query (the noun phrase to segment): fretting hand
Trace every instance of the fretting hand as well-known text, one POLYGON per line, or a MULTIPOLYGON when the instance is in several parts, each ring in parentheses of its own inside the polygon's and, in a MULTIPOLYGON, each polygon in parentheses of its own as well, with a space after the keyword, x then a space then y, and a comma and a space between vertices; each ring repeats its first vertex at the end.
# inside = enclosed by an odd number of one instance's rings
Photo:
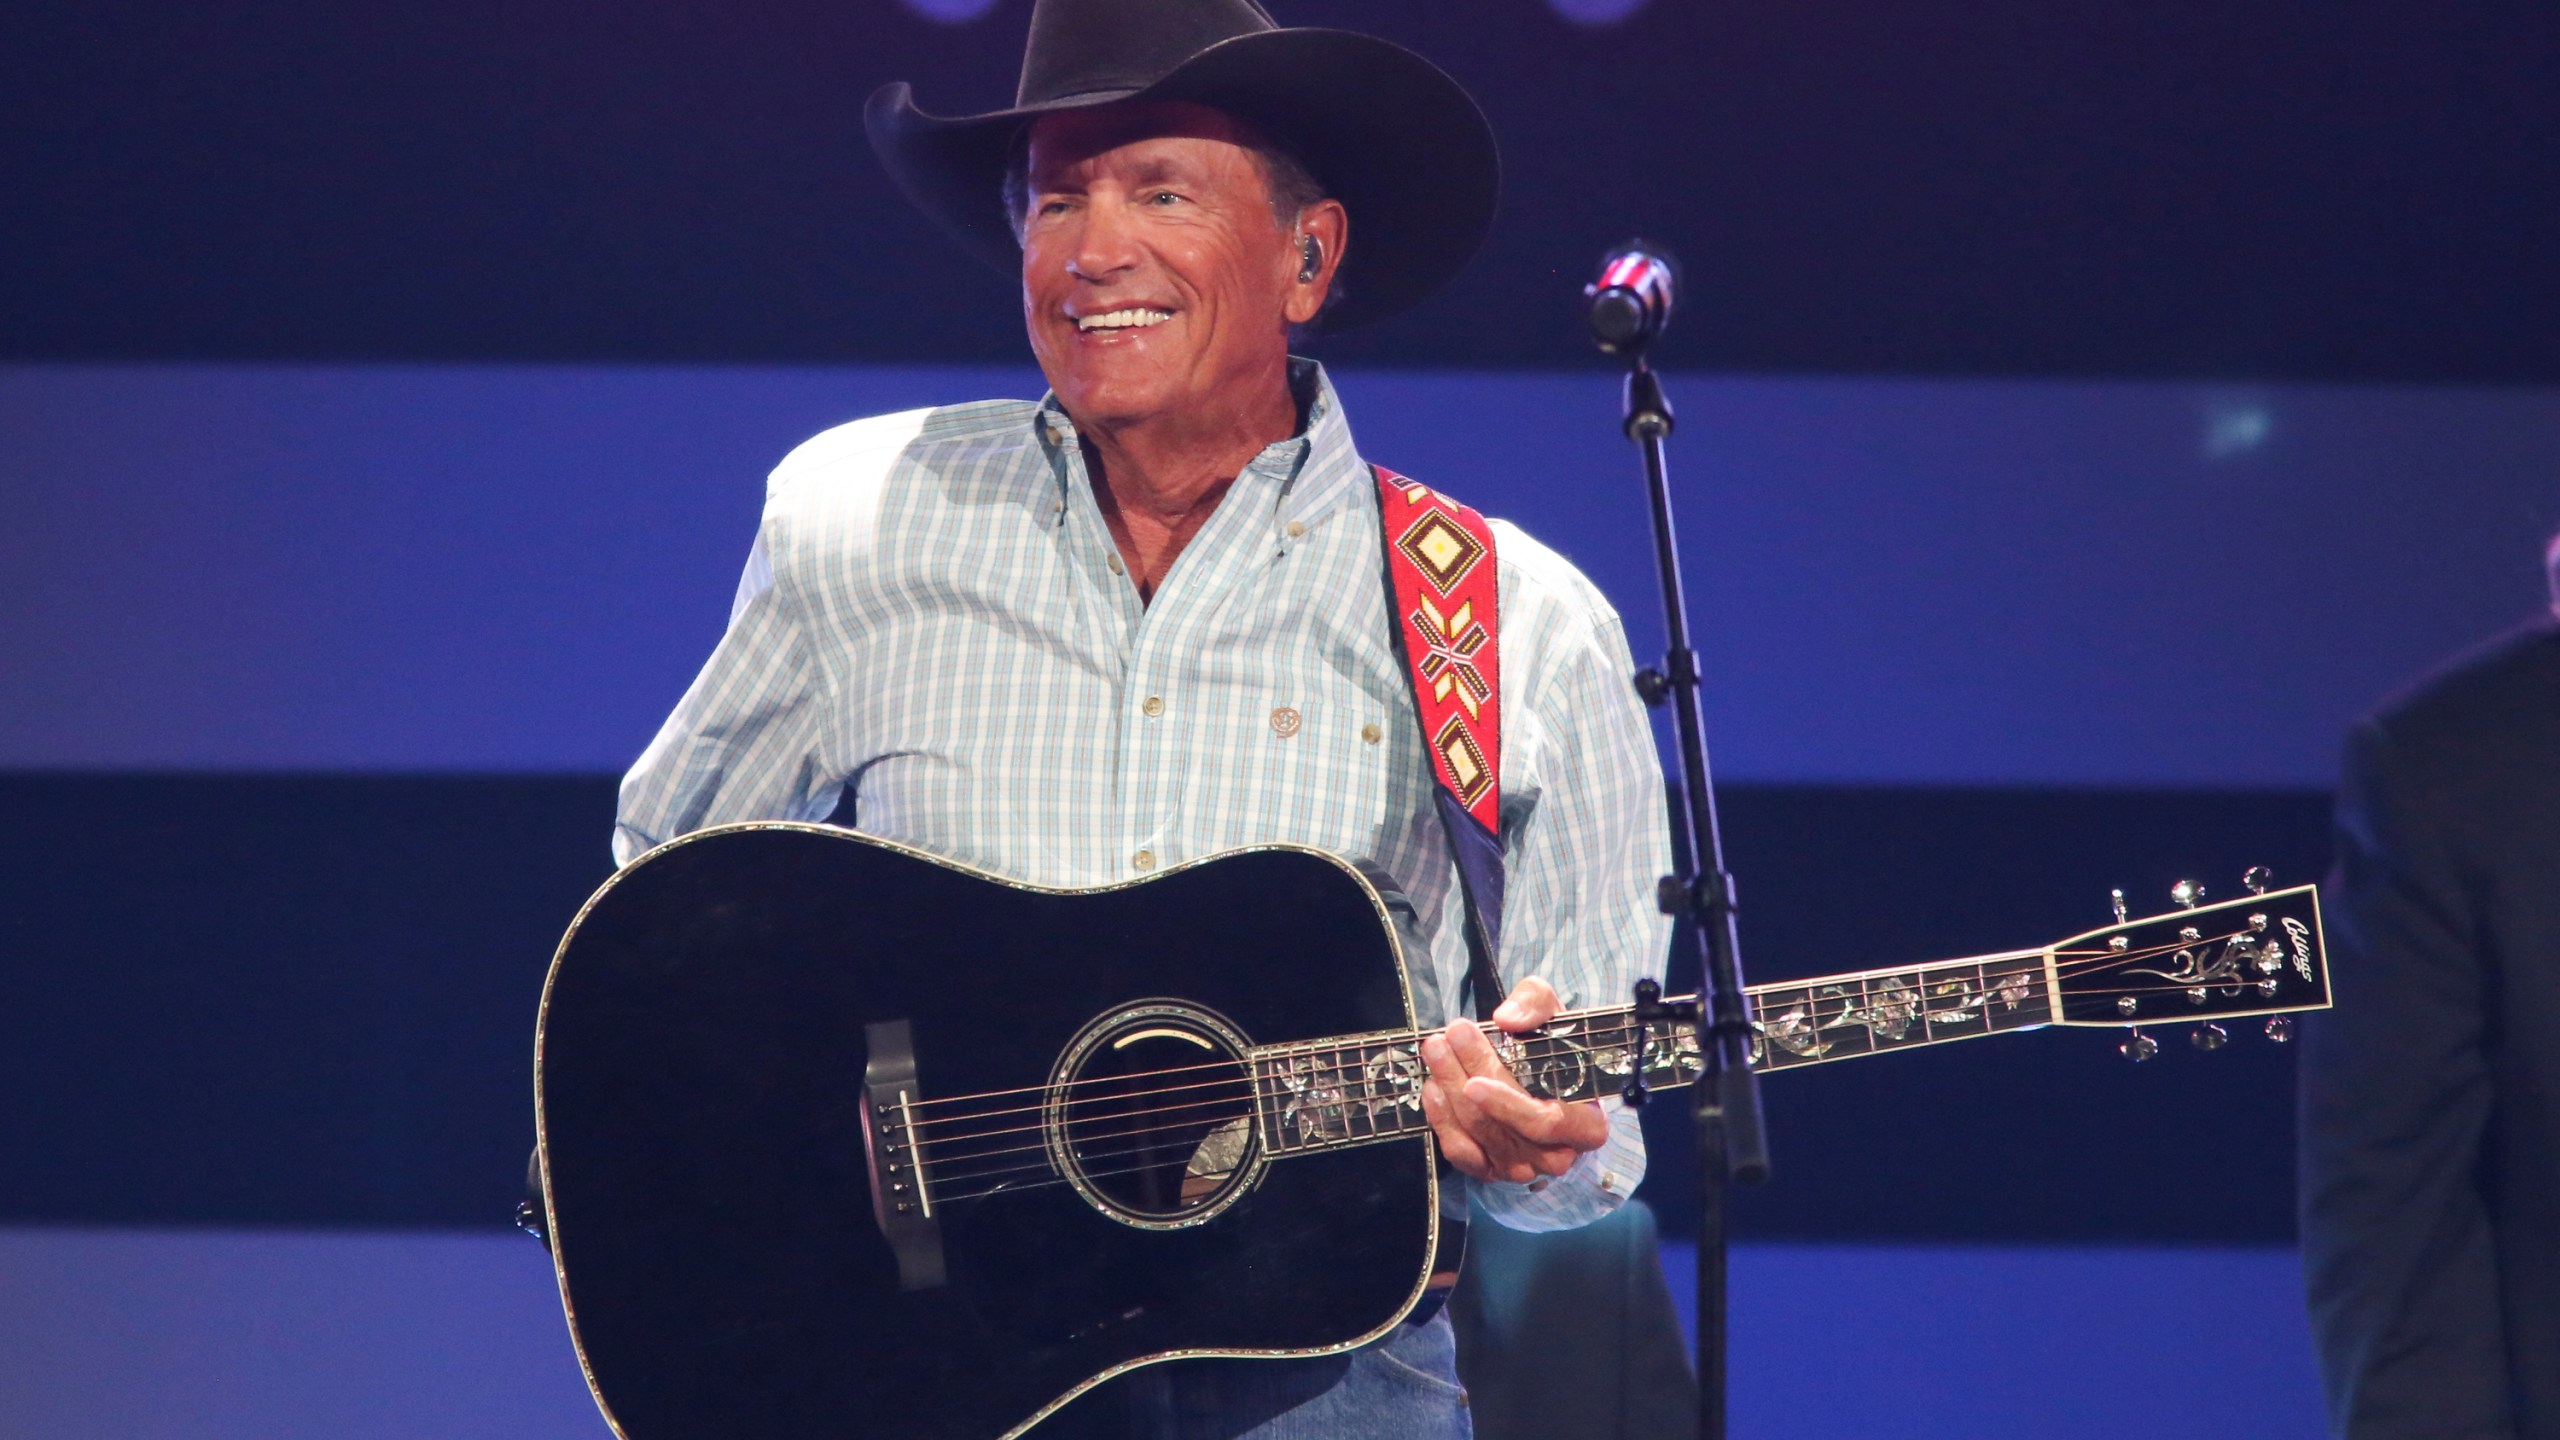
MULTIPOLYGON (((1430 1073, 1421 1090, 1424 1110, 1448 1159, 1460 1172, 1476 1179, 1528 1183, 1563 1174, 1580 1154, 1598 1149, 1610 1135, 1608 1121, 1596 1101, 1565 1102, 1532 1098, 1516 1082, 1476 1023, 1461 1021, 1423 1042, 1422 1054, 1430 1073)), ((1492 1023, 1505 1032, 1520 1033, 1545 1025, 1562 1008, 1557 994, 1546 981, 1533 977, 1520 982, 1492 1015, 1492 1023)))

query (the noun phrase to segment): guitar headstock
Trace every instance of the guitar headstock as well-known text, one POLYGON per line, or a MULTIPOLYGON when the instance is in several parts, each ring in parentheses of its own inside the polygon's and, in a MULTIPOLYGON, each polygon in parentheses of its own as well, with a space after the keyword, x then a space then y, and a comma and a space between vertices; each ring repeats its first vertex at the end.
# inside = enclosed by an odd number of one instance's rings
POLYGON ((2217 1049, 2230 1038, 2218 1020, 2267 1015, 2266 1035, 2280 1042, 2291 1038, 2291 1013, 2327 1008, 2331 1004, 2316 885, 2267 890, 2267 871, 2252 868, 2239 898, 2206 905, 2204 888, 2183 880, 2171 892, 2178 909, 2142 919, 2128 920, 2121 890, 2114 895, 2118 923, 2063 940, 2050 949, 2061 1002, 2058 1024, 2132 1027, 2123 1049, 2128 1058, 2144 1061, 2158 1052, 2158 1043, 2140 1027, 2196 1023, 2191 1040, 2199 1049, 2217 1049))

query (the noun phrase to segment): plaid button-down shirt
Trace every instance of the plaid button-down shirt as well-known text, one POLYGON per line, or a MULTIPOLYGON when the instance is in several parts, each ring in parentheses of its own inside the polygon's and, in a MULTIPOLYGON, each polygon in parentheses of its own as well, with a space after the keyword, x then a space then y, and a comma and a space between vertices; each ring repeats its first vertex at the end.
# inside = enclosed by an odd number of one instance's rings
MULTIPOLYGON (((1313 363, 1296 362, 1305 431, 1258 454, 1143 605, 1095 504, 1071 419, 1053 402, 990 401, 872 418, 829 430, 796 449, 771 475, 766 511, 721 644, 622 786, 617 858, 712 823, 827 817, 849 791, 859 829, 1031 883, 1060 887, 1112 882, 1243 845, 1287 841, 1379 863, 1416 906, 1434 973, 1413 977, 1424 1020, 1456 1012, 1467 965, 1460 902, 1401 656, 1387 618, 1379 501, 1333 390, 1313 363)), ((1653 884, 1669 867, 1661 775, 1616 614, 1594 587, 1559 556, 1497 520, 1504 732, 1501 781, 1507 873, 1502 969, 1507 981, 1544 975, 1570 1006, 1622 1003, 1637 975, 1656 971, 1668 937, 1653 884)), ((1609 1143, 1550 1185, 1476 1187, 1488 1211, 1519 1229, 1577 1225, 1613 1208, 1644 1173, 1635 1117, 1619 1113, 1609 1143)))

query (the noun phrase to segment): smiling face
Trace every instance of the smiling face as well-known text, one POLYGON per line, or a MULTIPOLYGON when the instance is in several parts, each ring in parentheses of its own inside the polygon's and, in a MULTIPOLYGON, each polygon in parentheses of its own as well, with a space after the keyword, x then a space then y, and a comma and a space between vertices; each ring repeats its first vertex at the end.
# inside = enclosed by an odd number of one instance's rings
POLYGON ((1032 348, 1050 384, 1080 428, 1107 430, 1159 423, 1174 431, 1213 433, 1287 401, 1287 327, 1315 318, 1341 247, 1341 206, 1328 200, 1310 208, 1297 227, 1278 223, 1252 131, 1219 111, 1188 103, 1150 102, 1062 112, 1041 118, 1030 131, 1023 235, 1025 315, 1032 348), (1325 250, 1316 280, 1300 282, 1302 227, 1313 230, 1325 250))

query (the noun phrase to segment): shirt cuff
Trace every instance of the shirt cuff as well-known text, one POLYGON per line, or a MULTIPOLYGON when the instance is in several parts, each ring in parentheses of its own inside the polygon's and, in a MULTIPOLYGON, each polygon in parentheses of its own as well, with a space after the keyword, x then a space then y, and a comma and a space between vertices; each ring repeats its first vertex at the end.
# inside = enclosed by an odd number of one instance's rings
POLYGON ((1639 1186, 1647 1169, 1640 1118, 1615 1095, 1599 1100, 1610 1126, 1609 1138, 1599 1149, 1582 1154, 1564 1174, 1524 1184, 1470 1181, 1472 1195, 1487 1214, 1510 1229, 1532 1232, 1570 1229, 1591 1223, 1613 1213, 1639 1186))

